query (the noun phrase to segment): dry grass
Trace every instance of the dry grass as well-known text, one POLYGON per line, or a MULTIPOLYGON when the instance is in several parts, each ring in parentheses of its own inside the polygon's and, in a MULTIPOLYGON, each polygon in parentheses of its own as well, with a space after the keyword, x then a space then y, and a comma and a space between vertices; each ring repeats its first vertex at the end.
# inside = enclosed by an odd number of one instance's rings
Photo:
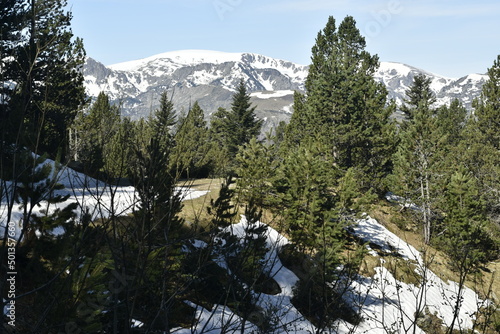
MULTIPOLYGON (((370 211, 370 215, 392 232, 421 252, 424 257, 424 260, 430 269, 444 281, 453 281, 457 282, 459 279, 458 275, 450 269, 448 257, 442 252, 429 245, 425 245, 423 241, 422 234, 417 231, 411 223, 407 221, 403 214, 399 212, 399 208, 382 202, 373 207, 370 211)), ((482 298, 489 296, 494 299, 497 304, 500 304, 500 261, 489 263, 466 282, 467 286, 480 294, 482 298)))
POLYGON ((196 180, 185 180, 178 183, 178 186, 183 187, 188 187, 193 190, 208 191, 206 195, 190 200, 185 200, 183 203, 183 208, 179 216, 184 219, 188 225, 195 225, 201 228, 207 227, 209 220, 209 216, 207 211, 207 207, 210 206, 211 201, 217 199, 222 184, 224 180, 222 179, 198 179, 196 180))

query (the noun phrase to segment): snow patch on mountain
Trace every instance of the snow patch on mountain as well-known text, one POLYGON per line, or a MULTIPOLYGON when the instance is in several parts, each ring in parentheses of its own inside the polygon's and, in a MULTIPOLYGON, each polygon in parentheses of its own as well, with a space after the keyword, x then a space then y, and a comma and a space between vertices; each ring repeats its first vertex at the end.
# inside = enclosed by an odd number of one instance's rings
MULTIPOLYGON (((138 71, 147 67, 153 66, 156 69, 166 65, 174 70, 183 66, 192 66, 203 63, 212 63, 216 64, 228 62, 236 62, 240 61, 244 53, 231 53, 206 50, 180 50, 178 51, 172 51, 159 54, 142 59, 115 64, 108 66, 111 70, 128 71, 138 71)), ((161 75, 166 72, 157 72, 156 75, 161 75)))
POLYGON ((250 96, 255 97, 262 99, 267 99, 281 97, 294 94, 294 90, 280 90, 278 91, 269 91, 255 92, 250 94, 250 96))
MULTIPOLYGON (((84 78, 88 95, 95 98, 101 90, 108 94, 114 103, 120 103, 123 114, 135 118, 145 117, 158 107, 161 93, 166 90, 172 93, 173 102, 178 110, 185 110, 197 100, 207 117, 220 107, 230 108, 231 98, 239 83, 243 79, 256 107, 256 116, 262 119, 266 117, 274 123, 265 124, 266 130, 282 121, 287 121, 290 116, 290 105, 293 101, 293 94, 278 96, 271 92, 292 92, 296 90, 304 92, 309 67, 253 53, 234 53, 200 50, 184 50, 167 52, 142 59, 106 66, 88 57, 84 69, 84 78)), ((479 96, 483 85, 487 79, 487 75, 473 74, 456 79, 445 77, 397 62, 381 62, 379 68, 374 74, 375 79, 384 84, 388 91, 388 99, 394 99, 397 105, 401 106, 404 102, 406 91, 413 83, 414 76, 423 73, 431 79, 431 87, 437 98, 436 106, 448 104, 454 99, 460 100, 468 110, 472 109, 472 101, 479 96)))

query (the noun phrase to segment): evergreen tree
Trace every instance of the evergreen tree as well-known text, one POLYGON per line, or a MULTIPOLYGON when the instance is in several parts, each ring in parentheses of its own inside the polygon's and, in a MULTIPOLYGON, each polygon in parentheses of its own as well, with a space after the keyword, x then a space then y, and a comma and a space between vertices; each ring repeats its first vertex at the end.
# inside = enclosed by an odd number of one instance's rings
POLYGON ((330 17, 325 28, 319 33, 312 51, 312 62, 306 82, 306 100, 296 97, 297 107, 292 118, 287 134, 292 137, 287 140, 292 144, 301 140, 299 134, 304 133, 316 135, 328 146, 328 154, 334 165, 344 172, 353 167, 362 171, 359 175, 366 175, 366 179, 360 181, 365 183, 364 188, 381 187, 381 180, 391 168, 389 158, 394 148, 393 138, 388 137, 392 132, 389 117, 394 107, 386 108, 387 92, 383 84, 376 82, 373 76, 378 66, 378 57, 370 55, 365 49, 366 43, 356 26, 353 17, 347 16, 337 30, 334 19, 330 17))
POLYGON ((209 135, 211 146, 209 155, 213 161, 213 173, 216 175, 223 176, 227 175, 231 160, 228 150, 227 144, 229 141, 229 133, 230 131, 228 119, 228 111, 223 108, 219 108, 211 117, 209 135))
POLYGON ((148 120, 152 132, 151 134, 152 138, 159 141, 159 146, 167 148, 171 148, 174 135, 173 132, 173 126, 177 124, 176 117, 176 113, 174 109, 174 106, 171 100, 168 96, 168 92, 164 91, 161 95, 160 100, 160 107, 155 112, 154 116, 148 120))
POLYGON ((275 180, 275 186, 281 195, 281 205, 279 209, 284 216, 292 241, 299 251, 313 252, 318 244, 319 233, 323 230, 323 226, 331 223, 336 205, 336 200, 331 186, 332 170, 328 161, 323 157, 321 145, 311 140, 309 145, 302 145, 298 148, 290 152, 284 161, 279 172, 280 177, 275 180))
POLYGON ((175 123, 175 113, 173 103, 169 100, 166 92, 161 95, 160 108, 147 120, 147 129, 144 140, 138 140, 138 145, 135 150, 136 155, 135 164, 132 168, 133 181, 140 200, 140 208, 138 213, 139 223, 143 225, 140 230, 144 232, 150 245, 154 244, 158 238, 171 237, 171 233, 175 235, 182 222, 177 216, 182 206, 180 196, 175 188, 177 179, 170 169, 174 142, 174 136, 171 130, 175 123))
POLYGON ((285 130, 285 147, 283 148, 297 147, 305 138, 313 133, 312 127, 315 123, 307 118, 311 115, 309 115, 305 107, 306 99, 305 95, 295 90, 294 95, 293 112, 289 123, 285 130))
POLYGON ((273 156, 273 149, 272 145, 268 146, 257 141, 256 138, 252 138, 249 143, 244 145, 243 149, 241 149, 236 158, 238 164, 237 173, 239 177, 237 181, 237 186, 239 198, 244 202, 251 203, 260 209, 269 206, 270 202, 270 197, 273 191, 272 182, 274 176, 277 168, 277 163, 273 156))
POLYGON ((11 101, 12 114, 10 115, 17 123, 16 129, 23 128, 23 144, 38 152, 49 152, 54 158, 58 150, 62 149, 62 154, 66 154, 67 142, 67 130, 85 101, 85 94, 81 69, 85 55, 81 39, 74 39, 70 27, 71 13, 65 11, 67 0, 28 0, 23 6, 27 13, 23 22, 21 42, 15 53, 16 65, 12 78, 18 87, 11 101))
POLYGON ((228 131, 226 143, 230 157, 234 158, 238 151, 239 147, 247 143, 259 134, 262 124, 262 120, 258 120, 255 115, 255 106, 251 106, 249 92, 248 94, 243 80, 241 80, 233 97, 231 108, 227 115, 226 121, 225 130, 228 131))
POLYGON ((436 102, 436 98, 430 87, 431 83, 431 79, 423 74, 417 74, 413 79, 413 83, 411 87, 406 91, 406 96, 405 103, 402 108, 402 111, 406 114, 409 119, 413 119, 415 109, 420 108, 427 109, 431 109, 432 104, 436 102))
POLYGON ((100 92, 96 100, 92 105, 88 113, 81 113, 75 124, 74 129, 76 133, 75 138, 76 143, 75 147, 76 151, 76 156, 84 165, 86 170, 91 173, 103 172, 105 164, 111 160, 109 156, 113 137, 118 133, 120 121, 119 108, 110 104, 109 98, 104 92, 100 92))
POLYGON ((130 176, 130 167, 134 157, 133 147, 135 146, 134 139, 136 136, 134 123, 130 119, 126 117, 120 120, 119 120, 115 130, 109 142, 105 144, 104 155, 104 164, 103 169, 108 176, 112 178, 126 178, 130 176))
POLYGON ((173 155, 172 160, 175 165, 173 167, 178 175, 185 174, 187 177, 200 176, 207 172, 209 161, 208 153, 209 149, 208 136, 209 135, 207 125, 204 119, 204 112, 200 107, 197 101, 189 111, 185 119, 182 120, 178 130, 175 135, 175 146, 173 149, 173 155))
POLYGON ((480 98, 474 101, 473 105, 474 109, 471 117, 467 125, 464 155, 466 160, 467 165, 479 182, 480 187, 487 201, 489 216, 498 224, 500 224, 500 187, 498 182, 500 175, 500 82, 500 56, 498 56, 493 65, 488 71, 488 81, 484 84, 480 98))
POLYGON ((458 276, 458 289, 455 301, 453 318, 448 332, 452 334, 456 322, 460 320, 459 316, 468 276, 473 273, 483 264, 492 259, 492 255, 498 252, 498 246, 492 239, 486 228, 487 222, 484 203, 481 198, 478 185, 472 175, 462 168, 452 175, 446 190, 445 197, 446 216, 444 220, 445 229, 440 239, 440 245, 449 257, 448 265, 458 276))
POLYGON ((21 41, 21 33, 23 20, 26 15, 25 9, 22 2, 18 0, 0 0, 0 20, 1 24, 0 33, 0 126, 3 134, 9 130, 12 134, 12 129, 7 125, 8 117, 8 102, 14 93, 14 88, 12 84, 15 80, 14 71, 16 64, 15 60, 16 50, 21 41))
POLYGON ((421 207, 420 218, 423 228, 424 243, 429 244, 431 239, 433 215, 433 209, 436 205, 438 192, 437 187, 439 174, 439 165, 442 158, 442 146, 435 109, 431 109, 429 101, 433 99, 433 96, 428 96, 423 92, 418 93, 419 89, 427 91, 428 86, 419 79, 416 79, 414 84, 406 93, 416 96, 425 96, 425 101, 413 101, 411 116, 407 123, 403 124, 400 136, 400 143, 394 158, 394 174, 396 178, 396 191, 407 199, 421 207))

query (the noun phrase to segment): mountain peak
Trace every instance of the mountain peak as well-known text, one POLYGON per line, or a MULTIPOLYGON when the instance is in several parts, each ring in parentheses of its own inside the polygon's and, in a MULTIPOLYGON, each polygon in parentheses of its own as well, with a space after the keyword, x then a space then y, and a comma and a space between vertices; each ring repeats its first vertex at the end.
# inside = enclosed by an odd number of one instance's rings
POLYGON ((191 50, 182 50, 165 52, 145 58, 137 60, 124 62, 108 66, 111 70, 130 71, 139 70, 144 67, 153 62, 167 62, 178 65, 187 66, 191 66, 206 63, 216 63, 214 64, 229 62, 236 62, 241 60, 244 53, 234 53, 206 50, 198 50, 195 49, 191 50))
MULTIPOLYGON (((166 52, 142 59, 115 64, 107 67, 88 57, 84 68, 85 84, 89 95, 95 97, 101 91, 106 92, 114 102, 120 101, 123 114, 133 117, 141 117, 148 114, 158 106, 160 94, 167 89, 175 92, 173 99, 177 109, 184 110, 197 100, 208 116, 220 107, 230 107, 231 98, 241 79, 243 79, 255 105, 258 116, 276 124, 283 119, 288 121, 293 103, 293 90, 304 91, 306 78, 308 73, 308 66, 253 53, 227 52, 204 50, 182 50, 166 52)), ((437 96, 437 105, 442 105, 457 97, 468 109, 472 108, 472 102, 480 93, 482 85, 486 80, 485 75, 470 75, 457 79, 446 78, 408 65, 396 62, 381 62, 380 67, 374 74, 375 79, 384 84, 387 88, 390 98, 395 100, 399 106, 403 103, 407 89, 412 86, 414 76, 423 73, 431 79, 431 88, 437 96)))

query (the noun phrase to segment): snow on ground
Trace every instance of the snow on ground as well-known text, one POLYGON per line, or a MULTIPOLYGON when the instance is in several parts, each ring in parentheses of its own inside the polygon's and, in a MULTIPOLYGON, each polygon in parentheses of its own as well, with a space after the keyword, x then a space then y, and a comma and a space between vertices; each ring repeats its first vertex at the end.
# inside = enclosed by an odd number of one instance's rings
MULTIPOLYGON (((338 321, 334 333, 357 333, 384 334, 393 330, 397 333, 413 331, 413 319, 421 296, 430 313, 436 315, 447 325, 451 324, 458 288, 456 282, 445 282, 424 266, 423 254, 380 224, 374 219, 366 216, 352 227, 352 231, 362 240, 386 252, 394 254, 415 264, 415 271, 424 279, 426 284, 418 286, 398 281, 390 272, 381 265, 375 269, 376 274, 372 277, 358 277, 350 284, 350 288, 345 298, 354 307, 359 307, 364 320, 357 326, 342 321, 338 321)), ((268 250, 265 260, 266 269, 281 288, 281 292, 275 295, 257 294, 258 305, 267 311, 254 314, 252 318, 255 324, 268 319, 277 327, 275 333, 309 333, 316 332, 314 326, 302 316, 292 304, 293 288, 298 280, 297 276, 282 264, 278 256, 278 249, 289 242, 279 232, 268 226, 267 235, 268 250)), ((62 168, 58 176, 58 181, 66 187, 58 193, 71 196, 63 205, 73 202, 79 203, 79 214, 86 212, 94 218, 106 217, 112 214, 126 214, 132 212, 137 202, 137 197, 133 187, 110 186, 68 168, 62 168)), ((228 308, 217 304, 211 311, 186 301, 197 309, 198 321, 193 329, 176 329, 174 333, 232 333, 241 331, 241 319, 228 308)), ((482 300, 471 290, 466 288, 463 295, 459 318, 460 328, 471 328, 475 313, 480 307, 488 305, 487 301, 482 300)), ((247 220, 243 216, 239 223, 228 227, 228 231, 239 236, 246 234, 247 220)), ((8 223, 7 210, 7 199, 5 195, 0 203, 0 226, 4 226, 8 223)), ((16 224, 19 234, 22 211, 18 204, 14 204, 10 221, 16 224)), ((184 199, 191 199, 205 195, 206 191, 195 191, 182 187, 177 190, 184 192, 184 199)), ((245 332, 258 331, 254 323, 246 322, 245 332)), ((48 207, 43 202, 41 207, 35 207, 35 214, 48 207)), ((414 333, 424 333, 417 326, 414 333)), ((56 209, 50 206, 49 211, 56 209)), ((7 187, 13 185, 6 183, 7 187)))
MULTIPOLYGON (((136 207, 138 200, 134 187, 130 186, 122 186, 110 185, 63 166, 55 177, 58 183, 63 185, 64 189, 53 192, 55 195, 70 196, 65 202, 56 204, 50 204, 46 201, 42 201, 40 206, 35 206, 33 213, 38 215, 42 214, 46 211, 52 214, 57 208, 61 209, 72 203, 78 203, 78 207, 76 211, 77 216, 80 217, 84 214, 91 216, 93 220, 101 218, 106 218, 112 215, 125 215, 131 213, 136 207)), ((3 235, 4 227, 8 224, 14 224, 16 229, 16 240, 20 236, 22 224, 23 210, 20 205, 15 203, 12 208, 12 212, 9 220, 8 213, 8 201, 7 194, 11 192, 12 182, 6 182, 7 189, 2 194, 2 198, 0 204, 0 235, 3 235)), ((193 190, 188 187, 179 187, 175 189, 180 193, 182 200, 191 200, 205 195, 208 191, 201 191, 193 190)), ((56 235, 64 232, 64 228, 58 228, 51 232, 56 235)), ((55 166, 55 162, 48 159, 46 163, 55 166)))
MULTIPOLYGON (((385 333, 392 327, 400 329, 413 330, 412 323, 419 301, 423 300, 424 304, 419 310, 423 311, 427 307, 430 314, 434 314, 442 320, 444 325, 451 326, 458 290, 458 284, 454 282, 445 282, 424 266, 423 254, 388 230, 374 219, 369 217, 359 220, 357 225, 353 227, 354 233, 363 240, 378 245, 382 250, 396 254, 408 261, 412 261, 417 265, 415 270, 426 283, 420 286, 397 281, 388 270, 383 267, 376 268, 376 275, 371 278, 363 278, 354 283, 354 291, 359 294, 367 296, 367 302, 363 308, 363 316, 367 319, 356 332, 362 333, 364 329, 373 333, 385 333)), ((472 328, 474 315, 480 307, 488 305, 488 301, 481 300, 477 294, 469 288, 465 289, 458 319, 461 328, 472 328)), ((416 333, 424 333, 418 327, 416 333)))
MULTIPOLYGON (((423 303, 419 308, 423 313, 426 307, 429 313, 438 316, 446 326, 451 324, 458 288, 456 282, 445 282, 429 270, 424 268, 422 254, 413 247, 388 230, 372 218, 366 217, 358 222, 353 228, 354 233, 362 240, 377 245, 380 249, 397 254, 406 260, 417 263, 416 270, 426 279, 426 284, 419 286, 398 281, 388 270, 381 266, 375 269, 376 273, 373 277, 358 276, 351 284, 345 298, 354 307, 360 307, 363 320, 358 326, 338 320, 332 333, 346 334, 351 333, 364 333, 377 334, 414 332, 425 333, 422 329, 414 324, 414 317, 421 295, 423 303)), ((266 256, 266 262, 268 271, 281 288, 281 292, 276 295, 258 294, 258 305, 269 312, 257 314, 255 323, 259 323, 259 319, 270 319, 277 328, 271 333, 313 333, 317 330, 308 320, 303 318, 291 302, 294 286, 298 280, 297 276, 283 265, 278 257, 278 249, 289 242, 273 228, 268 227, 267 236, 267 243, 269 250, 266 256)), ((197 310, 198 324, 192 329, 178 328, 172 332, 181 334, 196 333, 232 333, 241 332, 242 319, 226 307, 217 304, 211 311, 187 301, 187 303, 197 310)), ((471 328, 475 312, 488 303, 482 300, 471 290, 466 287, 463 298, 458 323, 455 323, 455 328, 471 328)), ((229 227, 228 231, 243 238, 248 223, 243 216, 240 222, 229 227)), ((254 323, 246 323, 245 333, 258 332, 254 323)))

